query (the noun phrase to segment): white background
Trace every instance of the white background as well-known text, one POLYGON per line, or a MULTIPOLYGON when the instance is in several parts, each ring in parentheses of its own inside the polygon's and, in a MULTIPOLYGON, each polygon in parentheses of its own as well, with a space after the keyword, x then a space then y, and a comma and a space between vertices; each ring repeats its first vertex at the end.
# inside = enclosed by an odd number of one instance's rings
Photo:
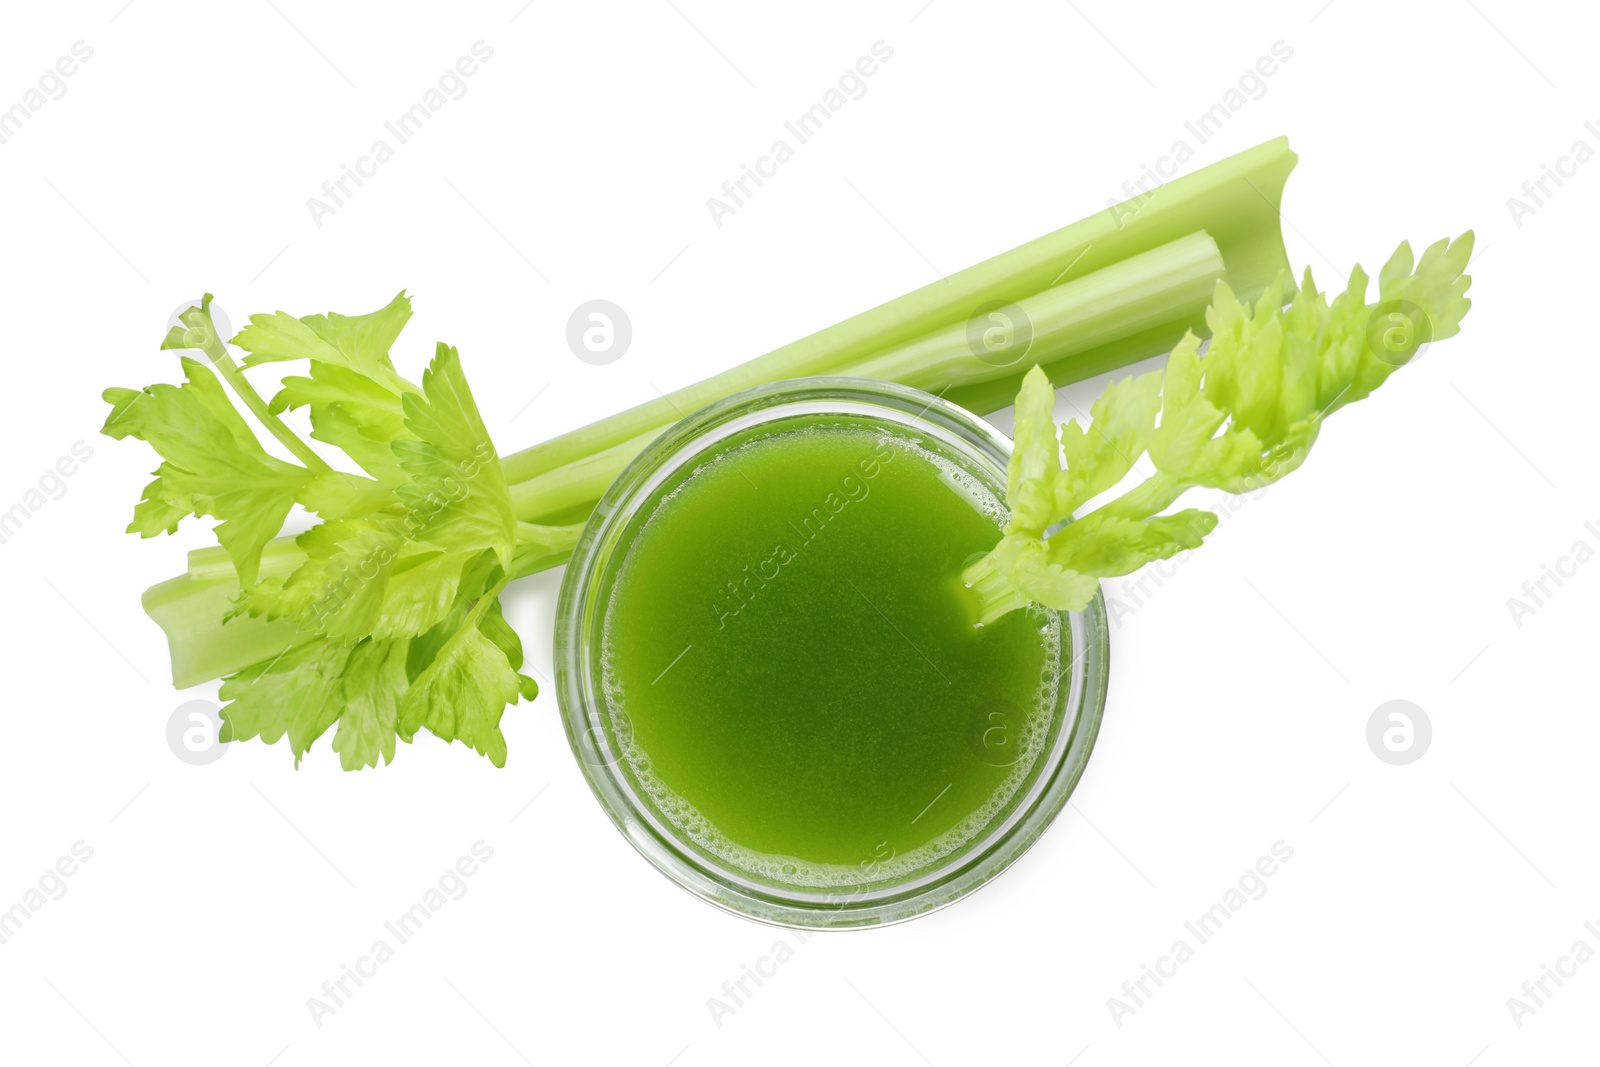
MULTIPOLYGON (((1475 3, 1033 4, 1018 0, 754 5, 708 0, 350 5, 103 0, 12 8, 0 39, 0 107, 10 106, 80 39, 94 55, 0 152, 5 340, 2 511, 82 439, 94 455, 0 552, 7 597, 0 908, 10 907, 80 839, 94 855, 0 952, 0 1060, 86 1064, 537 1063, 1031 1063, 1512 1064, 1592 1058, 1600 962, 1587 964, 1518 1028, 1505 1002, 1600 922, 1594 664, 1600 562, 1586 565, 1518 628, 1506 603, 1600 521, 1592 468, 1594 254, 1600 163, 1587 164, 1519 227, 1505 201, 1582 138, 1596 149, 1592 16, 1574 5, 1475 3), (206 768, 179 762, 164 738, 178 695, 167 684, 164 642, 137 599, 210 536, 198 526, 150 543, 120 533, 155 460, 143 445, 99 438, 102 387, 174 379, 176 359, 156 349, 170 311, 209 289, 238 324, 256 310, 367 312, 406 286, 418 307, 396 358, 414 376, 438 338, 458 345, 499 447, 518 448, 700 378, 1101 208, 1279 41, 1294 53, 1184 171, 1284 132, 1302 157, 1283 204, 1290 258, 1335 286, 1357 258, 1374 269, 1395 245, 1477 229, 1474 306, 1461 333, 1333 421, 1306 468, 1249 503, 1116 629, 1105 728, 1074 803, 1014 870, 958 906, 894 929, 798 939, 715 911, 660 878, 615 832, 584 785, 548 695, 507 712, 508 767, 423 739, 378 772, 342 774, 324 740, 297 772, 284 746, 240 745, 206 768), (495 850, 468 888, 319 1028, 305 1005, 480 838, 495 850), (831 123, 720 229, 704 204, 881 39, 894 55, 831 123), (495 50, 467 87, 320 229, 305 205, 479 39, 495 50), (1106 1005, 1280 839, 1295 851, 1254 901, 1119 1028, 1106 1005), (563 341, 571 309, 598 296, 627 308, 635 335, 626 357, 604 368, 579 362, 563 341), (1399 697, 1426 709, 1435 738, 1412 766, 1380 763, 1364 738, 1374 708, 1399 697), (706 1001, 782 938, 797 954, 720 1028, 706 1001)), ((518 583, 508 609, 546 680, 557 572, 518 583)))

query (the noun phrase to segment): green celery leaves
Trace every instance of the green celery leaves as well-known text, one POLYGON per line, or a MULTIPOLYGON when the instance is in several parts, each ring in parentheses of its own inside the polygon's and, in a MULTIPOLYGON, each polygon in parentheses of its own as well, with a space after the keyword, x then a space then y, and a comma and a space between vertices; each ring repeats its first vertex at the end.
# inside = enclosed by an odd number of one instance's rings
POLYGON ((1421 342, 1452 337, 1470 306, 1466 270, 1473 244, 1470 231, 1454 241, 1440 240, 1416 259, 1403 242, 1378 275, 1378 303, 1367 305, 1368 276, 1357 265, 1345 290, 1329 300, 1315 288, 1310 270, 1286 307, 1287 277, 1281 277, 1252 305, 1241 303, 1221 280, 1205 318, 1212 335, 1205 353, 1192 331, 1173 349, 1165 371, 1114 382, 1092 406, 1090 426, 1053 424, 1054 391, 1042 369, 1029 371, 1017 398, 1007 494, 1011 515, 999 546, 966 569, 964 580, 976 593, 985 623, 1033 602, 1060 610, 1082 611, 1097 594, 1099 579, 1118 576, 1199 545, 1217 524, 1217 516, 1199 509, 1166 510, 1191 487, 1239 493, 1266 486, 1302 464, 1329 413, 1369 395, 1410 359, 1421 342), (1119 484, 1141 456, 1147 454, 1156 474, 1086 514, 1080 508, 1119 484))
POLYGON ((105 391, 112 410, 102 432, 147 441, 163 459, 128 529, 145 537, 174 532, 185 516, 212 516, 241 589, 226 617, 283 620, 309 639, 223 679, 223 740, 287 741, 296 764, 327 730, 344 769, 376 767, 423 728, 447 741, 460 741, 502 767, 507 753, 499 722, 507 704, 536 696, 534 681, 520 674, 523 651, 497 603, 515 560, 569 543, 574 531, 517 523, 499 459, 471 394, 457 350, 441 344, 418 386, 396 372, 389 351, 412 312, 403 293, 368 316, 257 314, 232 342, 249 354, 239 366, 213 331, 208 300, 185 313, 162 347, 203 349, 217 371, 185 357, 186 383, 105 391), (323 520, 294 538, 294 562, 262 572, 261 556, 296 503, 323 520), (333 469, 281 420, 283 411, 308 408, 313 439, 340 450, 364 474, 333 469), (243 377, 246 368, 305 359, 308 374, 287 376, 270 404, 243 377), (222 385, 225 380, 261 425, 303 461, 290 463, 268 453, 222 385))
POLYGON ((182 362, 188 380, 181 386, 158 384, 138 392, 126 389, 108 389, 103 396, 113 408, 101 431, 117 440, 131 436, 148 442, 163 459, 128 529, 147 537, 175 531, 181 517, 206 514, 222 521, 216 531, 220 543, 228 550, 243 584, 254 583, 263 546, 277 534, 296 498, 312 477, 308 469, 270 456, 232 405, 216 375, 203 364, 185 357, 182 362))

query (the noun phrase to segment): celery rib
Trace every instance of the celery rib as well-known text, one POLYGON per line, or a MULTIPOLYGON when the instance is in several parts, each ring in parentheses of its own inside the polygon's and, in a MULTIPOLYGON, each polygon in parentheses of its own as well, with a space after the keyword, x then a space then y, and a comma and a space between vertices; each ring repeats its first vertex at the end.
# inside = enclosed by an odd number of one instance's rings
MULTIPOLYGON (((1081 277, 1203 230, 1212 237, 1221 253, 1232 288, 1245 300, 1257 295, 1288 265, 1280 231, 1279 206, 1284 184, 1298 159, 1282 136, 1173 181, 1147 194, 1139 206, 1110 208, 693 385, 503 458, 507 480, 513 485, 644 436, 653 437, 684 414, 742 389, 788 378, 830 374, 853 375, 856 366, 884 352, 965 320, 986 302, 1014 303, 1054 286, 1068 276, 1081 277)), ((1088 377, 1105 369, 1123 352, 1135 359, 1160 351, 1154 338, 1144 336, 1138 344, 1111 342, 1106 351, 1084 353, 1088 377)), ((1016 393, 1026 366, 970 397, 979 412, 1005 406, 1016 393)), ((1202 316, 1181 325, 1203 331, 1202 316)), ((1183 335, 1178 328, 1166 347, 1183 335)))

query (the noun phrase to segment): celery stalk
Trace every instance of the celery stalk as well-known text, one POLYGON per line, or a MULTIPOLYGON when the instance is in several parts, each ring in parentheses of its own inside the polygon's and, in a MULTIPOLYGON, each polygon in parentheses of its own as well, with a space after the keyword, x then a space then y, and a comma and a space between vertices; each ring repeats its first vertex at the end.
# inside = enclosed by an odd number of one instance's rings
MULTIPOLYGON (((1033 332, 1030 345, 1017 359, 999 367, 980 358, 971 350, 966 321, 947 326, 851 367, 851 375, 894 381, 935 393, 985 395, 975 387, 999 383, 1004 391, 1020 373, 1036 365, 1054 366, 1064 375, 1076 372, 1076 358, 1086 352, 1111 347, 1151 329, 1171 329, 1202 314, 1218 280, 1226 277, 1225 265, 1216 243, 1202 231, 1015 301, 1033 332)), ((982 413, 1011 403, 1008 398, 997 404, 963 405, 982 413)))
MULTIPOLYGON (((1288 264, 1279 227, 1279 203, 1285 181, 1298 159, 1282 136, 1161 186, 1141 200, 1117 205, 693 385, 503 458, 507 481, 515 484, 646 435, 651 437, 687 413, 742 389, 787 378, 829 374, 853 375, 855 365, 942 328, 964 323, 985 302, 1013 303, 1054 286, 1067 277, 1080 277, 1200 231, 1208 232, 1220 249, 1232 287, 1245 300, 1260 294, 1288 264)), ((1123 352, 1115 340, 1084 355, 1081 378, 1161 350, 1157 338, 1171 332, 1167 347, 1183 335, 1181 328, 1146 337, 1123 352)), ((1027 365, 973 396, 1014 397, 1027 365)), ((1051 375, 1058 383, 1072 379, 1073 370, 1064 367, 1051 375)), ((1203 318, 1198 313, 1185 326, 1203 330, 1203 318)))
MULTIPOLYGON (((1015 301, 1032 328, 1032 344, 1012 362, 999 365, 977 357, 970 343, 965 319, 840 369, 851 376, 894 381, 944 395, 982 414, 1010 404, 1011 382, 1032 366, 1044 364, 1062 378, 1079 378, 1169 348, 1188 325, 1200 319, 1218 280, 1227 276, 1220 249, 1207 233, 1195 233, 1015 301)), ((586 515, 626 464, 664 430, 664 426, 511 485, 512 504, 523 521, 545 523, 586 515)))
MULTIPOLYGON (((187 577, 204 580, 237 577, 232 562, 226 550, 217 545, 193 550, 188 553, 187 577)), ((260 573, 262 577, 289 574, 305 560, 305 554, 295 543, 293 537, 279 537, 267 543, 261 556, 260 573)))
POLYGON ((240 593, 237 577, 230 573, 227 577, 200 579, 184 574, 150 587, 142 596, 142 608, 161 627, 167 637, 174 688, 185 688, 227 675, 317 637, 314 632, 299 633, 290 621, 241 617, 222 622, 240 593))

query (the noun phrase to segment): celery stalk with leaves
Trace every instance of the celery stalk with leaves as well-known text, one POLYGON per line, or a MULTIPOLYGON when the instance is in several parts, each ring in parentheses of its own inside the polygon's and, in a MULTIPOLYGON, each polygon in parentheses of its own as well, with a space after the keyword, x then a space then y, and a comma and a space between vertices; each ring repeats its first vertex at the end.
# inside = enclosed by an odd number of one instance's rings
MULTIPOLYGON (((458 351, 440 343, 420 380, 401 374, 393 354, 412 309, 404 292, 372 314, 256 315, 232 341, 216 336, 208 298, 184 313, 161 347, 185 351, 182 384, 107 390, 106 435, 147 441, 162 459, 127 528, 143 537, 174 533, 189 516, 214 520, 217 546, 190 551, 186 572, 147 589, 142 604, 167 635, 176 687, 222 678, 224 740, 286 741, 296 762, 327 732, 344 769, 378 766, 423 732, 464 744, 502 766, 508 754, 500 723, 507 707, 538 693, 498 599, 511 580, 565 562, 594 503, 626 464, 684 413, 756 384, 818 374, 876 377, 917 386, 983 414, 1018 399, 1018 448, 1011 475, 1012 519, 1002 543, 967 575, 990 618, 1030 601, 1070 607, 1093 595, 1094 582, 1198 541, 1208 527, 1191 513, 1161 514, 1190 485, 1242 486, 1298 464, 1329 410, 1371 392, 1387 373, 1357 351, 1367 314, 1360 291, 1325 304, 1306 285, 1289 306, 1277 202, 1296 158, 1282 137, 1164 185, 1135 204, 1106 210, 691 386, 522 451, 500 454, 474 400, 458 351), (1097 405, 1091 432, 1063 431, 1069 466, 1061 470, 1050 414, 1050 385, 1082 380, 1174 347, 1165 396, 1149 376, 1118 385, 1097 405), (975 347, 972 326, 997 309, 1029 323, 1025 343, 996 352, 975 347), (1123 499, 1064 526, 1080 507, 1118 482, 1147 450, 1159 474, 1123 499), (296 508, 318 520, 299 535, 282 532, 296 508), (263 396, 253 379, 284 368, 293 370, 263 396), (1192 330, 1218 335, 1203 360, 1192 330), (292 423, 309 417, 309 441, 292 423)), ((1379 288, 1426 308, 1436 337, 1449 336, 1463 311, 1467 241, 1386 267, 1379 288)))
POLYGON ((348 769, 393 759, 397 740, 410 741, 419 729, 462 742, 502 766, 507 752, 499 723, 505 705, 538 692, 533 680, 518 672, 524 658, 519 638, 501 616, 498 600, 520 550, 571 532, 520 524, 513 515, 508 486, 454 349, 441 344, 418 386, 397 374, 387 350, 411 314, 404 293, 378 312, 360 317, 257 315, 234 341, 249 354, 240 368, 213 330, 208 298, 182 316, 162 347, 200 350, 212 365, 184 356, 184 384, 107 390, 107 435, 147 440, 163 458, 129 529, 144 536, 173 532, 190 513, 219 519, 216 535, 232 567, 232 596, 220 622, 224 633, 239 615, 276 620, 287 630, 283 648, 227 677, 222 740, 287 738, 296 761, 336 722, 332 746, 348 769), (281 420, 285 408, 311 406, 316 439, 340 448, 365 474, 336 471, 281 420), (243 375, 260 363, 307 359, 310 375, 285 377, 280 393, 265 403, 243 375), (296 503, 323 520, 294 539, 295 553, 264 555, 296 503), (269 455, 222 388, 226 379, 251 413, 299 462, 269 455))
POLYGON ((1037 368, 1027 373, 1015 405, 1014 449, 1008 468, 1007 500, 1010 515, 1000 544, 965 570, 964 581, 977 595, 981 621, 990 622, 1031 602, 1062 610, 1083 611, 1099 592, 1099 579, 1120 576, 1199 545, 1218 523, 1216 514, 1200 509, 1167 510, 1190 488, 1210 488, 1238 494, 1270 484, 1301 466, 1330 414, 1368 396, 1409 359, 1420 340, 1453 337, 1467 311, 1472 233, 1431 245, 1415 261, 1409 244, 1402 243, 1378 274, 1378 304, 1367 305, 1368 275, 1356 265, 1344 291, 1329 300, 1316 289, 1310 270, 1285 307, 1289 276, 1281 274, 1253 304, 1242 301, 1220 280, 1205 319, 1212 335, 1203 356, 1201 338, 1189 332, 1171 353, 1165 369, 1112 383, 1095 402, 1086 428, 1073 419, 1057 428, 1053 421, 1054 389, 1037 368), (1155 472, 1131 489, 1085 512, 1084 507, 1119 485, 1146 454, 1155 472))

